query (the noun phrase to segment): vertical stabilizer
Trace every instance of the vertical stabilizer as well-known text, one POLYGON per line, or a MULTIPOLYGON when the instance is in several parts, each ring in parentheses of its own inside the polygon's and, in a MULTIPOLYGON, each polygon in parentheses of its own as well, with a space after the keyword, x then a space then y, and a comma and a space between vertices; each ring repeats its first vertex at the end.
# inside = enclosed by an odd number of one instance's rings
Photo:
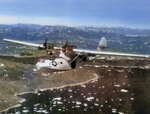
POLYGON ((97 48, 97 50, 101 50, 101 48, 106 48, 107 46, 107 41, 105 37, 102 37, 97 48))

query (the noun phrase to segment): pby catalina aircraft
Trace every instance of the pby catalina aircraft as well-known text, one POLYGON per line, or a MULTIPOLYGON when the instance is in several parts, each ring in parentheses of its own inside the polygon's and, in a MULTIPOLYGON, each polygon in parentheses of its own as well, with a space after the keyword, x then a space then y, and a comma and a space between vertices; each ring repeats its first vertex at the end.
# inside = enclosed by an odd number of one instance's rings
POLYGON ((100 42, 98 46, 97 45, 97 50, 94 51, 92 50, 74 49, 74 47, 67 44, 63 47, 62 48, 58 47, 53 47, 50 49, 48 45, 47 40, 45 40, 44 44, 38 44, 26 42, 15 40, 8 39, 4 39, 4 41, 7 41, 22 44, 36 47, 46 49, 47 53, 49 57, 49 58, 40 58, 36 65, 37 68, 40 69, 45 68, 50 70, 51 71, 63 71, 72 69, 76 67, 76 60, 79 56, 80 57, 84 58, 85 61, 88 57, 87 55, 89 54, 100 55, 116 55, 123 56, 140 57, 144 57, 149 58, 149 56, 147 55, 133 54, 125 53, 109 52, 105 52, 100 50, 101 47, 105 47, 107 46, 107 42, 105 38, 103 37, 100 42), (55 58, 51 58, 50 56, 54 54, 55 52, 52 50, 59 50, 59 56, 55 58))

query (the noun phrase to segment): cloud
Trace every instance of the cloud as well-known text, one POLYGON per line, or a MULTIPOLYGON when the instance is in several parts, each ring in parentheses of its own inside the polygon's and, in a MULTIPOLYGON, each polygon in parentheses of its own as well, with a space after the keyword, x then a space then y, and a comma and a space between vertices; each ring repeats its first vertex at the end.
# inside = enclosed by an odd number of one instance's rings
POLYGON ((40 18, 34 17, 21 17, 15 16, 17 17, 13 16, 1 16, 0 20, 0 24, 14 24, 18 23, 29 24, 33 24, 48 25, 60 25, 73 26, 76 24, 72 22, 68 19, 66 18, 57 19, 59 18, 48 18, 44 17, 46 18, 41 17, 43 18, 39 17, 40 18))

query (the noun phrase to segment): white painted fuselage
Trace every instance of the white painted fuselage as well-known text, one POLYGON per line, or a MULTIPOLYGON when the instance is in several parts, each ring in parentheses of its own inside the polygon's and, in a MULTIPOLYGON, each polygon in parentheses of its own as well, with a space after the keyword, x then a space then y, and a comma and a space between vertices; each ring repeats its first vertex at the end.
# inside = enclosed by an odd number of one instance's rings
POLYGON ((57 58, 53 60, 47 59, 39 59, 38 64, 37 62, 36 67, 39 69, 43 68, 47 68, 51 70, 60 70, 61 71, 66 70, 70 70, 71 68, 68 62, 66 62, 68 61, 63 58, 57 58))

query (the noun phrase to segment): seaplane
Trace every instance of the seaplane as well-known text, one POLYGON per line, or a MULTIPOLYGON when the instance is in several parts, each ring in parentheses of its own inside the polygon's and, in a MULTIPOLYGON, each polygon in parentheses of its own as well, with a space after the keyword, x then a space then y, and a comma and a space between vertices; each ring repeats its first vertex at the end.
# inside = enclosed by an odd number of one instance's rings
POLYGON ((91 50, 77 49, 73 47, 75 46, 70 45, 69 46, 67 42, 64 47, 51 47, 47 42, 47 38, 43 44, 39 44, 27 42, 15 40, 9 39, 2 39, 5 41, 16 43, 17 43, 30 46, 36 47, 40 49, 45 49, 48 55, 47 56, 49 57, 44 58, 40 58, 36 64, 37 69, 49 69, 47 70, 55 72, 58 71, 65 71, 73 69, 76 67, 77 59, 78 58, 80 57, 81 58, 84 60, 88 60, 88 58, 90 54, 95 55, 102 55, 119 56, 125 56, 136 57, 149 58, 149 55, 145 55, 135 54, 126 53, 110 52, 102 51, 101 48, 107 47, 107 42, 105 38, 103 36, 99 43, 97 47, 97 50, 91 50), (59 55, 56 57, 54 58, 51 56, 55 54, 55 51, 59 51, 59 55))

